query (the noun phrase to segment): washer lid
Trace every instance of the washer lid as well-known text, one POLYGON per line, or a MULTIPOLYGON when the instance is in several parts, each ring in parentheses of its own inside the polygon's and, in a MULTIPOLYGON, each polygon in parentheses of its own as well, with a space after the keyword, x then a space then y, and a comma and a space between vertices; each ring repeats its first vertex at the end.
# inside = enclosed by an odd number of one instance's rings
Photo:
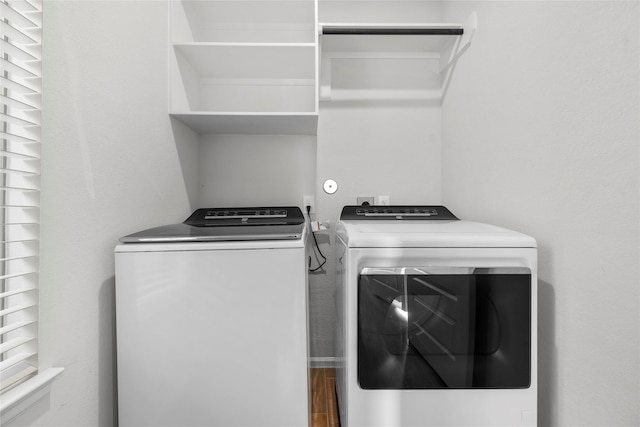
POLYGON ((305 225, 304 218, 301 211, 298 207, 279 207, 275 208, 220 208, 198 209, 186 220, 182 223, 152 228, 123 237, 119 240, 124 243, 174 243, 197 242, 238 241, 291 240, 301 239, 305 225))
POLYGON ((516 247, 537 248, 535 239, 524 234, 492 225, 474 222, 457 220, 423 221, 356 221, 344 220, 337 223, 336 228, 336 233, 347 246, 353 248, 381 248, 440 247, 445 248, 516 247))
POLYGON ((121 243, 169 243, 200 242, 231 241, 252 241, 275 240, 296 240, 302 238, 304 224, 296 225, 270 226, 266 225, 260 226, 196 227, 181 223, 148 229, 120 238, 121 243))

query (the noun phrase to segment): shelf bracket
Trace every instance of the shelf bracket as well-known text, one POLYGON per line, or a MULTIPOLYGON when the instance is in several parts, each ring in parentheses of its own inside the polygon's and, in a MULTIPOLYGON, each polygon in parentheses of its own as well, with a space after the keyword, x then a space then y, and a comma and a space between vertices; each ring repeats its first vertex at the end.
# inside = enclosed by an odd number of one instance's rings
POLYGON ((439 70, 440 74, 445 72, 456 63, 463 53, 465 53, 471 45, 474 36, 477 28, 477 13, 473 12, 465 21, 463 24, 463 32, 457 40, 447 62, 439 70))
POLYGON ((319 92, 319 100, 331 100, 332 85, 331 84, 331 64, 332 58, 325 55, 321 53, 320 59, 319 92))

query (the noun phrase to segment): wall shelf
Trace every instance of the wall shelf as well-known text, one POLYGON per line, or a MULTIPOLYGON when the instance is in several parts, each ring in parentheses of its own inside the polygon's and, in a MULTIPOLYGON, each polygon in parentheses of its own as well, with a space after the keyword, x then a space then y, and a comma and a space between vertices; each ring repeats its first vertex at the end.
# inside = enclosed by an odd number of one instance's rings
POLYGON ((247 133, 316 134, 320 100, 375 99, 389 97, 393 99, 442 99, 455 63, 471 44, 477 24, 475 13, 462 23, 434 23, 412 22, 415 17, 435 16, 431 3, 402 0, 387 1, 346 0, 180 0, 170 2, 171 18, 170 79, 170 114, 200 133, 247 133), (322 23, 317 22, 322 11, 322 23))
POLYGON ((392 22, 386 23, 354 22, 332 22, 319 24, 321 56, 320 89, 320 97, 321 101, 380 99, 380 96, 396 99, 407 99, 407 93, 413 91, 418 98, 431 99, 441 99, 451 75, 450 70, 455 63, 470 46, 477 27, 477 17, 474 12, 464 23, 442 23, 392 22), (348 81, 347 69, 359 69, 367 71, 351 77, 353 88, 348 81), (385 60, 394 59, 399 67, 391 70, 385 60), (362 80, 370 80, 371 87, 362 87, 362 80), (410 76, 416 82, 413 86, 405 79, 410 76), (397 79, 383 77, 391 74, 397 75, 397 79), (335 73, 343 73, 343 77, 337 79, 335 73), (434 79, 439 80, 438 87, 434 87, 434 79), (369 67, 361 66, 365 61, 369 63, 369 67), (425 64, 434 61, 435 66, 425 64), (348 66, 340 64, 350 62, 348 66))
POLYGON ((317 113, 315 90, 316 66, 316 47, 312 44, 259 44, 198 43, 194 44, 174 44, 172 57, 174 74, 171 97, 172 111, 214 112, 317 113))
POLYGON ((317 122, 318 107, 317 64, 317 0, 184 0, 171 2, 171 36, 172 40, 170 56, 170 114, 200 133, 299 133, 308 134, 317 122))
POLYGON ((171 29, 173 42, 199 42, 216 41, 233 42, 314 43, 316 27, 316 0, 180 0, 171 2, 171 29))
POLYGON ((462 24, 422 24, 410 23, 406 24, 398 23, 319 23, 320 34, 325 35, 434 35, 449 36, 462 35, 464 31, 462 24))
POLYGON ((174 112, 170 115, 185 124, 199 134, 270 134, 293 135, 316 135, 318 117, 317 113, 283 113, 219 112, 190 112, 174 112))

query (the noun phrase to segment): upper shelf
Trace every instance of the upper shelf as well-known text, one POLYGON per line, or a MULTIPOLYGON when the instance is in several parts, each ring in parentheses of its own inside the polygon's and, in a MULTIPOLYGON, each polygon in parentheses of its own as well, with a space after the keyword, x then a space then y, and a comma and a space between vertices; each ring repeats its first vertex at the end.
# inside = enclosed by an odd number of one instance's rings
POLYGON ((247 134, 270 134, 315 135, 317 131, 318 113, 243 113, 233 112, 229 113, 219 112, 189 112, 174 112, 170 115, 182 122, 198 133, 205 134, 234 134, 238 133, 247 134))
POLYGON ((319 23, 319 32, 323 35, 446 35, 462 35, 464 31, 462 24, 436 24, 432 23, 428 24, 423 24, 411 23, 407 24, 395 23, 319 23))
POLYGON ((173 43, 206 42, 269 43, 315 43, 316 18, 315 13, 315 4, 313 0, 184 0, 179 2, 173 2, 172 39, 173 43))
POLYGON ((360 22, 352 23, 333 22, 329 23, 319 23, 318 31, 321 36, 321 46, 323 52, 400 52, 433 53, 441 54, 457 40, 461 46, 456 50, 469 47, 477 26, 477 18, 475 12, 463 23, 364 23, 360 22))
POLYGON ((317 59, 318 55, 317 30, 317 0, 175 0, 170 2, 171 18, 170 76, 171 80, 169 113, 199 133, 252 133, 315 134, 318 112, 317 59))
POLYGON ((321 38, 321 44, 323 52, 417 52, 441 52, 452 40, 452 36, 463 35, 464 29, 462 24, 392 24, 366 23, 319 23, 319 31, 321 38))
POLYGON ((432 98, 441 99, 450 78, 451 67, 470 46, 477 27, 477 16, 474 12, 463 23, 369 22, 320 22, 318 28, 321 52, 320 95, 321 100, 337 100, 345 94, 358 94, 358 99, 370 98, 376 96, 406 97, 408 91, 432 98), (398 68, 390 70, 387 59, 394 59, 398 68), (437 87, 433 86, 436 80, 441 80, 437 87), (365 60, 367 67, 362 66, 365 60), (369 82, 368 86, 362 82, 369 82))

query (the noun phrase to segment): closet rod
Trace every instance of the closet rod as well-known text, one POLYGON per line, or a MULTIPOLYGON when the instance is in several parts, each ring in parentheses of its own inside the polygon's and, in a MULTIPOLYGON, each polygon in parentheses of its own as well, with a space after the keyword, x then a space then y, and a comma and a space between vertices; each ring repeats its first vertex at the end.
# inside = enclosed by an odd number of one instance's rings
POLYGON ((343 27, 333 26, 331 27, 322 27, 322 35, 463 35, 463 28, 422 28, 374 27, 343 27))

